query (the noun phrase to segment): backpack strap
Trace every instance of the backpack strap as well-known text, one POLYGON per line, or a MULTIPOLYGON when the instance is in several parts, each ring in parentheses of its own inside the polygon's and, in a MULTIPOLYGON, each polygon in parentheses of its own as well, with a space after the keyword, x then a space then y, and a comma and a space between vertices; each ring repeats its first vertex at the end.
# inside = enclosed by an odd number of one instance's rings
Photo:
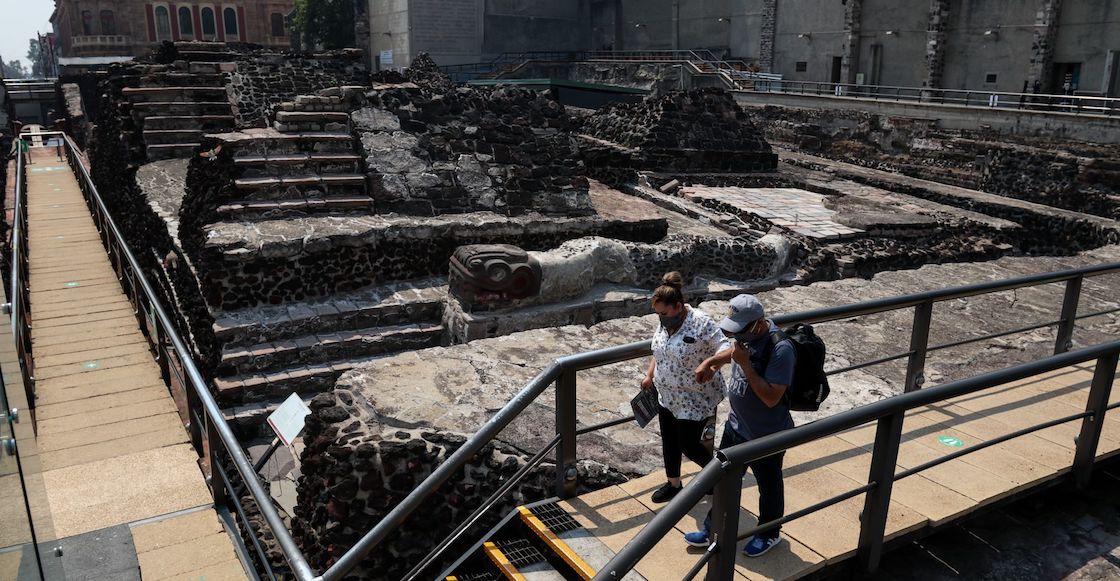
POLYGON ((764 375, 777 344, 787 339, 789 337, 780 329, 770 333, 767 343, 759 358, 763 368, 763 375, 764 375))

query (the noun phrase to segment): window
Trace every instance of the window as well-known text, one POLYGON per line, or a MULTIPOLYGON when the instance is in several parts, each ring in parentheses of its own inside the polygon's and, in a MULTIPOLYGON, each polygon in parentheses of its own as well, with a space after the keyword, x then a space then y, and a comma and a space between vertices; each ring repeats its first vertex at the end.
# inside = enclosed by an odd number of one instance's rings
POLYGON ((101 34, 106 35, 116 35, 115 19, 114 14, 111 10, 102 10, 100 13, 101 34))
POLYGON ((171 36, 171 29, 168 9, 164 6, 157 6, 154 10, 156 29, 156 34, 157 40, 169 40, 171 36))
POLYGON ((215 14, 213 8, 209 7, 203 7, 201 10, 201 21, 202 35, 207 39, 211 39, 215 37, 217 33, 215 14))
POLYGON ((270 18, 271 22, 271 36, 278 37, 285 36, 284 16, 279 13, 272 13, 270 18))
POLYGON ((997 81, 997 74, 995 73, 987 73, 985 79, 985 83, 990 84, 995 84, 997 81))
POLYGON ((186 7, 180 7, 177 12, 180 36, 185 38, 188 37, 193 37, 194 33, 193 26, 193 22, 190 8, 186 7))
POLYGON ((227 41, 232 39, 236 40, 238 36, 238 22, 236 10, 232 7, 228 7, 223 10, 224 29, 227 41))
POLYGON ((82 11, 81 14, 83 36, 84 35, 88 36, 93 34, 93 17, 91 11, 82 11))
POLYGON ((807 72, 807 61, 797 61, 795 64, 795 72, 807 72))

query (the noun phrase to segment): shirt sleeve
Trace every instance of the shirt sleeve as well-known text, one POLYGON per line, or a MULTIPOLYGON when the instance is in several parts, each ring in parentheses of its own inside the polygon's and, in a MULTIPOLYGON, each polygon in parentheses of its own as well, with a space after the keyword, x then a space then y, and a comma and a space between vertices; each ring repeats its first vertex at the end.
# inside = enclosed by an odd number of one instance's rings
POLYGON ((704 331, 705 335, 704 339, 714 351, 713 354, 732 348, 731 347, 730 339, 724 334, 719 326, 714 320, 709 318, 706 323, 704 331))
POLYGON ((786 340, 775 345, 768 364, 765 370, 764 378, 771 384, 776 385, 790 385, 793 378, 796 360, 796 352, 790 341, 786 340))

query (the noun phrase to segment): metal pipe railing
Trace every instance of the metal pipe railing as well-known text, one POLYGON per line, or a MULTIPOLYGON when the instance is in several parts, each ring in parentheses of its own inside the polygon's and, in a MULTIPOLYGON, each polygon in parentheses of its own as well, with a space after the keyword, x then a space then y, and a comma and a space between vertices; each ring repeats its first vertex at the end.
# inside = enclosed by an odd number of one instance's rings
MULTIPOLYGON (((1117 358, 1120 353, 1120 341, 1114 341, 945 384, 892 397, 719 451, 716 458, 710 463, 595 575, 597 581, 621 578, 694 507, 705 494, 724 480, 737 474, 750 462, 878 420, 881 433, 886 420, 897 419, 897 432, 901 435, 901 418, 907 411, 1096 359, 1097 368, 1090 394, 1090 405, 1086 412, 1033 426, 1034 431, 1079 418, 1090 424, 1088 416, 1104 414, 1107 405, 1092 406, 1092 399, 1107 401, 1108 390, 1115 375, 1117 358)), ((861 528, 880 526, 878 543, 881 547, 885 512, 881 522, 876 523, 867 506, 889 503, 889 483, 899 478, 892 472, 900 440, 895 436, 892 450, 879 449, 883 438, 877 433, 872 465, 874 476, 876 459, 891 455, 889 480, 872 487, 863 514, 861 528)), ((736 535, 723 539, 718 538, 719 527, 712 527, 717 533, 716 566, 734 566, 736 535)), ((735 518, 739 507, 713 507, 714 522, 735 518), (726 514, 715 515, 722 508, 726 514)), ((1078 456, 1083 456, 1085 448, 1095 448, 1097 439, 1078 439, 1078 456)), ((1101 421, 1096 421, 1096 435, 1099 439, 1101 421)), ((862 533, 860 552, 867 550, 862 533)), ((709 578, 723 578, 718 573, 714 576, 709 568, 709 578)), ((974 446, 968 451, 977 451, 987 446, 974 446)))
MULTIPOLYGON (((777 316, 773 318, 776 324, 818 323, 912 307, 929 308, 936 302, 1050 283, 1079 280, 1085 277, 1120 272, 1120 262, 1075 269, 1039 274, 886 298, 861 303, 777 316)), ((536 377, 458 451, 463 452, 469 449, 472 454, 486 444, 516 416, 512 409, 522 410, 551 383, 556 382, 565 374, 651 355, 649 340, 559 358, 548 368, 536 377)), ((412 492, 323 575, 326 580, 339 579, 353 568, 395 529, 456 471, 462 467, 463 459, 453 456, 425 481, 412 492)), ((927 349, 924 342, 904 355, 924 362, 927 349)), ((915 389, 922 384, 919 370, 914 378, 908 373, 907 390, 915 389)), ((922 325, 916 326, 919 335, 928 335, 928 314, 922 325)), ((564 468, 563 463, 557 462, 557 472, 564 468)), ((901 358, 893 355, 884 361, 901 358)), ((985 340, 981 337, 967 342, 985 340)))
POLYGON ((29 327, 30 323, 28 314, 29 298, 27 259, 28 254, 27 245, 26 173, 25 166, 29 157, 21 140, 17 144, 17 151, 12 233, 11 231, 10 283, 7 309, 10 315, 12 331, 18 358, 21 362, 21 376, 29 410, 35 408, 35 390, 34 367, 29 327))
POLYGON ((235 492, 231 482, 213 476, 219 457, 219 450, 223 448, 256 504, 297 579, 308 580, 315 578, 314 574, 271 501, 270 495, 265 491, 246 454, 227 423, 204 378, 194 362, 190 352, 146 277, 140 264, 131 251, 81 159, 80 150, 70 137, 58 132, 45 132, 35 135, 46 136, 60 136, 64 138, 69 162, 74 171, 108 252, 136 308, 137 315, 142 318, 141 328, 147 331, 146 320, 154 323, 153 338, 158 353, 161 345, 174 351, 185 373, 187 393, 201 408, 201 417, 205 420, 209 446, 207 452, 212 474, 209 480, 216 505, 235 492))

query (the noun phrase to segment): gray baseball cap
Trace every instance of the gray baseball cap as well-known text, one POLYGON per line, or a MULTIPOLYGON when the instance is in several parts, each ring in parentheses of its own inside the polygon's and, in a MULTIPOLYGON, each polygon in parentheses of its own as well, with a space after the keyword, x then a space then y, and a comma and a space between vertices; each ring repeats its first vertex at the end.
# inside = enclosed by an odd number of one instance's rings
POLYGON ((727 317, 721 321, 720 328, 728 333, 737 334, 745 330, 747 326, 765 317, 764 307, 755 296, 748 294, 741 294, 730 300, 730 311, 727 317))

